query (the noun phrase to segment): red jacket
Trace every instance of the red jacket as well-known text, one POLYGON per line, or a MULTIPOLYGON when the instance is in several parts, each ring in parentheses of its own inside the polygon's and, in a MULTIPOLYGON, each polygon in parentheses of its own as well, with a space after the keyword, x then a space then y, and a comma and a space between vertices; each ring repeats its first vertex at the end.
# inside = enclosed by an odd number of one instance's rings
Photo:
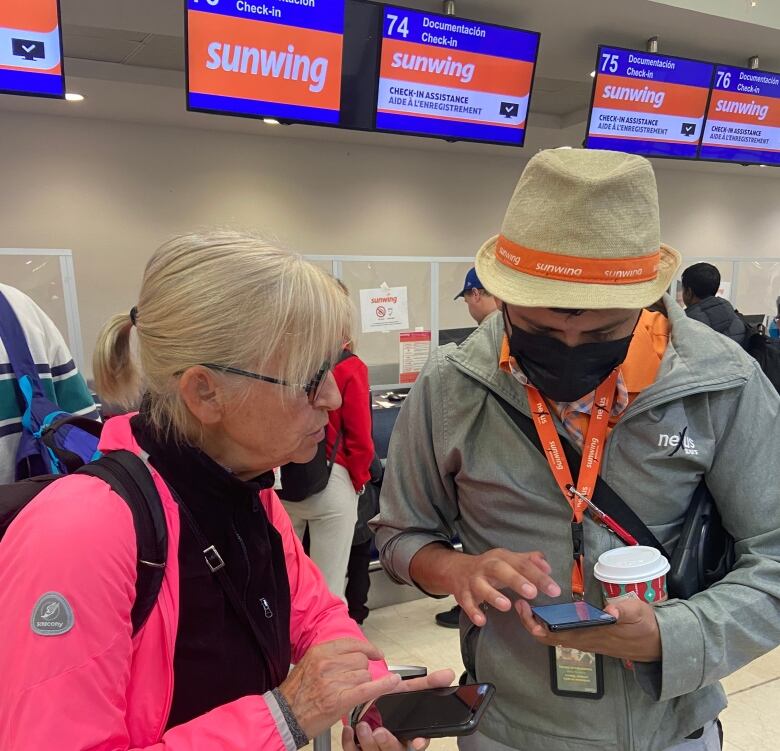
POLYGON ((364 362, 358 356, 352 356, 338 363, 333 369, 333 374, 342 397, 342 407, 329 413, 330 423, 327 430, 327 454, 330 458, 338 432, 343 431, 335 461, 347 469, 356 492, 360 490, 370 479, 370 467, 374 454, 368 371, 364 362))

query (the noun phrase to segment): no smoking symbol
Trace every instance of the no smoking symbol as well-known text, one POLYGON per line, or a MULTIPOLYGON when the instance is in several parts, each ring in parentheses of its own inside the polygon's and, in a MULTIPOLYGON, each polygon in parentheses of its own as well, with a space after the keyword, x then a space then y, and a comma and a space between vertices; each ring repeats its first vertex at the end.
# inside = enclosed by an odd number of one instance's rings
POLYGON ((376 310, 376 316, 381 319, 385 317, 387 313, 386 308, 383 306, 378 306, 376 310))

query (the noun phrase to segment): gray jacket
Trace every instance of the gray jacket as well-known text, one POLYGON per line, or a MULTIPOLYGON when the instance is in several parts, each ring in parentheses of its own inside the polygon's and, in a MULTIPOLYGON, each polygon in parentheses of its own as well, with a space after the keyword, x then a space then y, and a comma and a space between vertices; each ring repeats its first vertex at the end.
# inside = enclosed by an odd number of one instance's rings
POLYGON ((737 314, 729 301, 723 298, 712 296, 686 307, 685 312, 688 317, 705 324, 717 332, 726 336, 733 340, 739 345, 744 346, 746 342, 748 332, 745 324, 737 314))
MULTIPOLYGON (((462 624, 461 647, 470 678, 495 683, 498 692, 480 727, 489 738, 525 751, 660 751, 717 717, 727 701, 718 681, 780 643, 780 468, 776 459, 780 437, 780 398, 753 360, 729 340, 686 318, 680 306, 666 297, 672 335, 655 383, 640 394, 613 430, 605 446, 602 475, 666 545, 673 549, 690 497, 703 475, 716 499, 725 525, 737 540, 737 566, 723 581, 688 601, 671 600, 656 609, 664 660, 628 671, 619 660, 604 658, 605 696, 598 701, 558 697, 551 692, 547 647, 537 644, 522 627, 515 613, 488 612, 488 623, 482 630, 462 624), (688 440, 675 450, 684 429, 688 440)), ((518 430, 489 392, 498 393, 528 415, 526 396, 518 382, 497 367, 503 333, 500 315, 478 329, 463 345, 440 348, 431 358, 403 407, 392 438, 376 528, 383 565, 398 582, 410 584, 409 561, 424 545, 437 541, 447 544, 457 533, 466 553, 477 554, 499 546, 517 551, 543 550, 566 597, 571 575, 570 512, 543 457, 518 430)), ((620 544, 611 534, 586 518, 586 597, 591 603, 601 602, 599 586, 591 572, 599 554, 620 544)))

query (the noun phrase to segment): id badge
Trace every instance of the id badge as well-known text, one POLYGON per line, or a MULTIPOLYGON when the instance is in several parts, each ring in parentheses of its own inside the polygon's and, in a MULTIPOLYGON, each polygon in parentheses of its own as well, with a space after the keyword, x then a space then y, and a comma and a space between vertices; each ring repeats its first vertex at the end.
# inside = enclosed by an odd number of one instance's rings
POLYGON ((575 698, 600 699, 604 695, 603 676, 603 659, 601 655, 569 648, 556 646, 549 648, 552 692, 556 695, 575 698))

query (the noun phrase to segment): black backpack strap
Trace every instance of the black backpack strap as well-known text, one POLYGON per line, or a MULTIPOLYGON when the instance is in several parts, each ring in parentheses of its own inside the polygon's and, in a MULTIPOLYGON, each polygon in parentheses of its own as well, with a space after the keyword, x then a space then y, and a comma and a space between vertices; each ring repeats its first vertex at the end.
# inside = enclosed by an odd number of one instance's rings
POLYGON ((335 464, 338 451, 341 441, 343 434, 343 430, 337 434, 332 451, 331 455, 330 460, 327 461, 327 473, 329 478, 332 472, 333 466, 335 464))
POLYGON ((229 600, 235 612, 245 623, 249 628, 257 643, 264 653, 266 649, 266 642, 258 626, 244 601, 236 589, 225 569, 225 563, 216 547, 210 543, 185 504, 174 494, 179 505, 180 517, 187 523, 203 553, 206 564, 219 583, 229 600))
POLYGON ((148 468, 138 456, 128 451, 121 450, 106 454, 96 461, 81 467, 77 472, 100 478, 124 499, 132 512, 137 542, 137 569, 136 596, 131 613, 134 636, 146 621, 158 597, 164 576, 168 549, 168 537, 166 520, 158 492, 148 468))
MULTIPOLYGON (((652 547, 656 549, 669 560, 672 560, 666 550, 641 519, 599 475, 592 496, 593 502, 604 512, 611 517, 634 537, 640 545, 652 547)), ((544 457, 545 452, 532 420, 498 394, 489 390, 491 394, 525 436, 544 457)), ((558 436, 570 467, 580 467, 581 455, 564 436, 558 436)))

